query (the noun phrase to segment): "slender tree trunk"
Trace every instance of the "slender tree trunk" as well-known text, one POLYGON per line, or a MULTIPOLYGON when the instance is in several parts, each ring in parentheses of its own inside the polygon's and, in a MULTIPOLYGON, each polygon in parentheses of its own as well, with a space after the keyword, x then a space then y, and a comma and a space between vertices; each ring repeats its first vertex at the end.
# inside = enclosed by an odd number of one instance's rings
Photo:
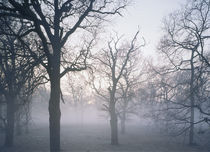
POLYGON ((12 147, 14 143, 14 127, 15 121, 14 123, 15 119, 15 109, 14 98, 10 96, 10 97, 7 98, 7 120, 6 129, 5 144, 6 147, 12 147))
POLYGON ((125 134, 125 125, 126 115, 124 111, 121 119, 121 134, 125 134))
POLYGON ((194 107, 194 103, 191 99, 191 103, 190 112, 191 113, 190 120, 190 127, 189 140, 189 144, 192 145, 194 144, 194 109, 193 105, 194 107))
POLYGON ((195 103, 194 99, 195 101, 194 96, 194 65, 193 61, 194 55, 194 51, 192 51, 191 60, 190 62, 191 66, 191 75, 190 90, 190 102, 191 100, 190 107, 190 125, 189 140, 189 144, 192 145, 194 144, 194 101, 195 103))
POLYGON ((60 150, 60 120, 61 116, 60 105, 60 67, 59 50, 57 55, 56 53, 53 58, 53 62, 51 64, 51 69, 50 78, 51 88, 49 104, 49 120, 50 138, 50 151, 53 152, 59 152, 60 150))
POLYGON ((118 142, 118 124, 117 115, 115 111, 115 103, 112 103, 111 101, 110 108, 110 116, 111 118, 110 122, 111 130, 111 143, 112 145, 116 145, 120 144, 118 142))

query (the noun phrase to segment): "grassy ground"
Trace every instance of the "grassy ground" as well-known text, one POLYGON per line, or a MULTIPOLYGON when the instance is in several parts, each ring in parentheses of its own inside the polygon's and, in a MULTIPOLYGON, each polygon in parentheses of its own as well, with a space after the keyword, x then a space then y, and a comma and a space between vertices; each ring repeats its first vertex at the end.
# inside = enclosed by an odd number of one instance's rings
MULTIPOLYGON (((119 134, 119 140, 120 144, 118 146, 114 146, 110 145, 110 133, 108 124, 90 124, 86 125, 72 124, 67 125, 62 125, 61 132, 61 146, 63 152, 210 152, 209 148, 205 146, 197 146, 191 147, 183 143, 183 139, 166 136, 162 133, 158 131, 153 127, 133 126, 132 125, 127 129, 127 133, 123 135, 119 134)), ((49 152, 49 136, 48 125, 40 125, 34 124, 31 129, 30 133, 15 137, 15 146, 12 148, 7 148, 1 147, 0 152, 49 152)), ((0 139, 0 144, 3 144, 3 134, 1 134, 0 139)))

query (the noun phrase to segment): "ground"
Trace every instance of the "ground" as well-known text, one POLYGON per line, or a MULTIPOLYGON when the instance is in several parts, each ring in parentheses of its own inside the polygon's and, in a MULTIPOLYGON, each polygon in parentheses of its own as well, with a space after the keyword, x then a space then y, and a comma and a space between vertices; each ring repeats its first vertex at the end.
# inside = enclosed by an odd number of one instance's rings
MULTIPOLYGON (((210 148, 207 146, 195 146, 191 147, 184 143, 183 142, 183 138, 167 136, 162 132, 158 131, 154 128, 156 127, 146 126, 129 125, 127 129, 127 133, 123 135, 119 133, 119 140, 120 144, 118 146, 114 146, 110 145, 110 133, 108 124, 100 124, 95 123, 91 124, 62 124, 61 131, 61 142, 62 152, 210 152, 210 148)), ((15 137, 15 146, 12 148, 5 148, 1 147, 0 152, 49 152, 49 139, 48 124, 33 124, 31 128, 30 133, 15 137)), ((0 139, 0 144, 3 144, 3 134, 1 134, 0 139)), ((208 145, 208 143, 205 144, 208 145)))

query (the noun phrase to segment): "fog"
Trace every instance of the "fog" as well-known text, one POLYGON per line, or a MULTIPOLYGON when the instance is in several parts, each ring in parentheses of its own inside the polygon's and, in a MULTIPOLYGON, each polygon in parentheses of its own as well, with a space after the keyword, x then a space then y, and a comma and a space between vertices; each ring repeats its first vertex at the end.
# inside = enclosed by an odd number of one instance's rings
POLYGON ((136 0, 0 0, 0 152, 122 152, 210 152, 210 36, 210 0, 157 0, 140 1, 136 0))
MULTIPOLYGON (((196 137, 199 141, 197 146, 192 147, 187 144, 188 140, 186 135, 177 136, 166 131, 164 122, 159 121, 151 117, 150 114, 151 110, 155 110, 149 105, 141 105, 138 114, 131 114, 126 121, 126 126, 125 133, 121 134, 120 122, 118 122, 119 136, 119 145, 117 146, 110 145, 110 118, 108 113, 102 110, 102 100, 97 103, 90 102, 76 105, 71 104, 71 100, 66 98, 65 103, 61 103, 61 139, 62 151, 71 152, 97 152, 101 151, 108 152, 117 152, 121 151, 130 152, 138 151, 147 152, 169 152, 167 151, 176 152, 208 152, 209 142, 209 132, 200 135, 196 133, 196 137)), ((21 135, 15 135, 15 147, 8 149, 4 149, 2 146, 2 151, 9 152, 34 152, 49 151, 49 120, 47 94, 43 100, 43 96, 37 95, 32 99, 30 127, 28 134, 24 132, 24 125, 21 135)), ((1 133, 1 143, 2 145, 3 137, 1 133)))
MULTIPOLYGON (((61 109, 62 113, 61 120, 61 135, 62 151, 71 152, 69 151, 93 152, 104 151, 108 152, 121 151, 132 152, 136 151, 149 152, 169 152, 167 151, 176 152, 208 152, 209 140, 209 132, 207 132, 201 136, 196 133, 196 138, 200 139, 199 145, 192 147, 188 146, 186 135, 175 136, 167 132, 166 131, 164 122, 159 122, 151 117, 149 115, 152 106, 142 106, 139 110, 138 116, 135 114, 129 115, 129 118, 126 122, 126 127, 124 135, 121 132, 120 124, 118 121, 119 131, 119 146, 114 146, 110 145, 110 119, 108 113, 101 110, 100 101, 96 104, 90 102, 82 106, 79 104, 76 106, 71 104, 70 100, 65 100, 65 103, 61 103, 61 109)), ((31 107, 31 113, 30 128, 28 133, 24 133, 24 126, 23 126, 23 131, 21 135, 16 135, 15 147, 8 149, 2 148, 2 151, 9 152, 34 152, 49 151, 49 124, 48 103, 47 98, 43 99, 41 95, 37 95, 33 99, 31 107)), ((2 133, 1 135, 1 145, 3 140, 2 133)))

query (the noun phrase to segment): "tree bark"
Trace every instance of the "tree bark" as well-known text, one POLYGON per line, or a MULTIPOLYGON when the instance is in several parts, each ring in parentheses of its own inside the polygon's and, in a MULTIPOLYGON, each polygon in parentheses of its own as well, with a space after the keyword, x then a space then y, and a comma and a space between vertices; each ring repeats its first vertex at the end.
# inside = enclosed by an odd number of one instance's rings
POLYGON ((51 86, 51 90, 49 104, 49 120, 50 138, 50 151, 53 152, 59 152, 60 150, 60 120, 61 116, 60 105, 60 58, 59 60, 60 55, 59 54, 55 54, 53 60, 53 61, 51 64, 50 80, 51 86))
POLYGON ((54 79, 52 79, 51 84, 51 91, 49 103, 49 120, 50 138, 50 148, 51 152, 59 152, 60 150, 60 119, 61 115, 60 108, 60 84, 60 80, 54 79))
POLYGON ((11 95, 10 97, 7 97, 7 120, 6 129, 5 144, 6 147, 12 147, 14 143, 14 127, 15 121, 14 123, 15 117, 15 108, 14 99, 11 95))

